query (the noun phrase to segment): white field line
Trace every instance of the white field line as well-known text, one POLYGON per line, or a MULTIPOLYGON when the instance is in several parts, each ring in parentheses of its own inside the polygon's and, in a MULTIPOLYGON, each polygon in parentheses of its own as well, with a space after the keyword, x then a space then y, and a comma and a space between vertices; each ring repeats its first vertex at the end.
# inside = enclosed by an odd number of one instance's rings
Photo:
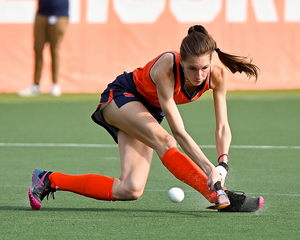
MULTIPOLYGON (((0 147, 70 147, 91 148, 115 148, 119 146, 116 144, 86 144, 66 143, 0 143, 0 147)), ((299 149, 300 151, 300 146, 279 146, 249 145, 231 145, 230 149, 231 148, 238 149, 299 149)), ((199 145, 199 147, 204 149, 215 148, 215 145, 199 145)))
POLYGON ((73 147, 92 148, 109 148, 118 147, 118 145, 116 144, 82 144, 64 143, 0 143, 0 147, 73 147))

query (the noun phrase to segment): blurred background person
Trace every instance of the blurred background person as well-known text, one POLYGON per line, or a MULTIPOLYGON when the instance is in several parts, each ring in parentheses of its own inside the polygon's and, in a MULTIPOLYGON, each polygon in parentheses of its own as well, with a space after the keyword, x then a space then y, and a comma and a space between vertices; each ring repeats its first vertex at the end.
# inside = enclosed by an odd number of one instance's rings
POLYGON ((50 92, 51 95, 56 96, 61 96, 61 89, 58 84, 59 68, 59 54, 60 46, 67 28, 69 21, 69 0, 38 0, 38 10, 35 17, 34 28, 34 44, 35 60, 34 75, 33 84, 29 87, 17 93, 21 96, 37 96, 41 94, 40 85, 41 74, 43 66, 43 50, 46 43, 49 43, 50 47, 51 56, 52 62, 52 81, 53 83, 50 92))

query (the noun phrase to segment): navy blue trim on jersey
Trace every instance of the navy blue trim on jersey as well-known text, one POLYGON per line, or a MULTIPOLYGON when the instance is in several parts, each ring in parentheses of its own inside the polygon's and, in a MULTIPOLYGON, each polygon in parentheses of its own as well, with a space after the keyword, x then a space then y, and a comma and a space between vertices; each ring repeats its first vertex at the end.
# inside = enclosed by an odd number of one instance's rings
POLYGON ((174 60, 173 67, 173 71, 175 82, 176 84, 177 74, 177 70, 176 57, 174 53, 172 52, 171 52, 173 55, 173 62, 174 60))
POLYGON ((177 69, 176 66, 176 57, 174 53, 172 52, 166 52, 164 53, 158 58, 156 60, 153 64, 150 70, 149 75, 150 78, 152 82, 156 85, 156 84, 153 80, 150 74, 151 71, 153 67, 159 59, 163 56, 168 53, 171 53, 173 56, 174 63, 173 66, 173 72, 176 80, 177 73, 176 70, 177 69))
POLYGON ((38 13, 42 15, 49 16, 69 16, 69 0, 39 0, 38 7, 38 13))

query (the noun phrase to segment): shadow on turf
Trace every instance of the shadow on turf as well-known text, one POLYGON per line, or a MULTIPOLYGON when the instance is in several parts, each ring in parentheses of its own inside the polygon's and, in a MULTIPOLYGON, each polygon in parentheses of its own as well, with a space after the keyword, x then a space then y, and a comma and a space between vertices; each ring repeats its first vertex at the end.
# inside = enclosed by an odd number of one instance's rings
MULTIPOLYGON (((159 210, 139 209, 131 209, 109 208, 42 208, 41 210, 36 212, 88 212, 109 213, 124 213, 128 216, 132 215, 133 217, 137 217, 137 213, 138 215, 140 213, 142 217, 147 217, 144 213, 151 214, 156 214, 160 213, 171 214, 186 215, 196 217, 207 217, 199 214, 201 214, 210 212, 211 213, 217 213, 217 211, 185 211, 177 210, 179 211, 169 210, 165 210, 157 209, 159 210)), ((16 206, 0 206, 0 211, 31 211, 33 212, 30 207, 16 206)), ((151 215, 147 216, 151 218, 151 215)))

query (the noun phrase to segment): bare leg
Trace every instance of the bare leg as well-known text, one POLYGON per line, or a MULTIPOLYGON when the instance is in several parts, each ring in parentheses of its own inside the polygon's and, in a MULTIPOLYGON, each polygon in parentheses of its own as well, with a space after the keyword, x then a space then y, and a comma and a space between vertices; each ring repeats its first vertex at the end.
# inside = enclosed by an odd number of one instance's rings
POLYGON ((59 17, 57 22, 55 25, 51 25, 50 24, 49 29, 50 47, 52 60, 52 79, 54 84, 58 83, 59 69, 59 51, 61 43, 67 28, 68 24, 68 17, 59 17))
POLYGON ((35 59, 34 78, 34 83, 38 85, 39 85, 41 77, 41 75, 43 64, 43 52, 44 46, 47 40, 47 17, 45 17, 40 15, 36 15, 34 26, 34 43, 35 59))
POLYGON ((117 127, 132 137, 142 142, 146 145, 155 150, 161 159, 167 150, 173 147, 177 147, 175 139, 156 121, 156 120, 141 103, 136 101, 130 102, 124 105, 120 108, 118 108, 113 99, 103 110, 103 115, 107 122, 112 125, 117 127))
POLYGON ((141 142, 131 137, 127 134, 120 130, 118 136, 119 147, 121 162, 121 174, 120 178, 116 178, 113 185, 113 198, 116 200, 134 200, 139 198, 143 193, 147 180, 150 169, 153 154, 153 150, 141 142))

